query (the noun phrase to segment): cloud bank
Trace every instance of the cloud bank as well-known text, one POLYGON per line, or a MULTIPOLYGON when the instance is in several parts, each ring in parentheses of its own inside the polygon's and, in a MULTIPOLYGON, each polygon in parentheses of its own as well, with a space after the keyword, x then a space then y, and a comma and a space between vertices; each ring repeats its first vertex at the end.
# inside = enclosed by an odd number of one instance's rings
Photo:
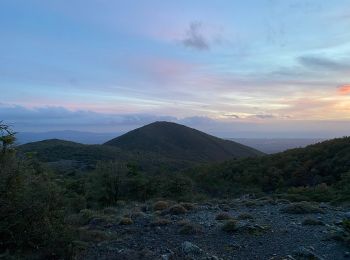
POLYGON ((258 114, 245 119, 242 119, 235 115, 228 115, 226 119, 217 119, 201 116, 178 118, 171 116, 158 116, 151 114, 117 114, 99 113, 83 110, 74 111, 61 107, 52 107, 26 108, 22 106, 8 106, 0 105, 0 119, 9 124, 18 132, 40 132, 70 130, 89 132, 110 133, 119 133, 128 131, 156 121, 169 121, 185 125, 191 127, 222 137, 233 138, 233 137, 254 138, 293 137, 324 138, 342 136, 349 134, 346 130, 350 128, 350 121, 330 121, 284 120, 276 119, 273 115, 265 114, 258 114), (253 118, 259 121, 248 120, 253 118))

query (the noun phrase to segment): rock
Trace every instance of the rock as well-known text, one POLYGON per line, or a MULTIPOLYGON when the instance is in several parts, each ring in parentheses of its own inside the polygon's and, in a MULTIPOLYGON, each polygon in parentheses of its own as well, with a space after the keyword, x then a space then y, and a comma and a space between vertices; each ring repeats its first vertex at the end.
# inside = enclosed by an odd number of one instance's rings
POLYGON ((302 246, 303 247, 300 247, 296 250, 294 252, 295 255, 299 257, 303 257, 307 259, 321 260, 325 260, 322 257, 317 255, 317 254, 313 252, 312 247, 307 248, 302 246))
POLYGON ((188 241, 186 241, 182 243, 181 248, 183 253, 185 254, 198 255, 202 253, 202 249, 199 248, 199 247, 192 243, 188 241))
POLYGON ((161 260, 169 260, 174 259, 174 251, 173 253, 170 249, 169 251, 168 249, 169 253, 161 255, 161 260))
POLYGON ((345 219, 350 220, 350 212, 346 212, 345 214, 344 212, 344 217, 345 219))

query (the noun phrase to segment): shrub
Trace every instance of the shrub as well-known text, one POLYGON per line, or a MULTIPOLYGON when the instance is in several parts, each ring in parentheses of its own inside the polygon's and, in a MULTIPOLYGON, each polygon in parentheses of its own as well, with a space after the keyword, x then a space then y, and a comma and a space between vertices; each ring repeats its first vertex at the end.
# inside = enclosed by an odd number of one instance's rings
POLYGON ((343 228, 348 232, 350 232, 350 221, 348 218, 347 220, 343 220, 342 223, 343 228))
POLYGON ((135 210, 133 211, 132 211, 130 215, 132 219, 135 219, 145 217, 146 215, 145 213, 139 210, 135 210))
POLYGON ((297 203, 293 203, 286 206, 280 210, 282 213, 297 214, 319 213, 324 213, 324 211, 319 207, 307 202, 299 202, 297 203))
POLYGON ((193 210, 195 207, 195 205, 191 203, 185 202, 180 203, 181 207, 182 206, 187 210, 193 210))
POLYGON ((203 233, 203 230, 201 226, 197 224, 189 222, 182 225, 182 226, 179 231, 180 234, 185 235, 192 235, 199 234, 203 233))
POLYGON ((288 193, 292 196, 294 195, 296 199, 299 195, 299 198, 306 198, 306 200, 311 201, 324 202, 328 202, 335 198, 335 194, 333 189, 326 184, 324 182, 313 187, 295 187, 288 189, 288 193))
POLYGON ((307 218, 303 220, 302 225, 325 225, 325 223, 320 220, 312 218, 307 218))
POLYGON ((119 212, 117 208, 112 207, 108 207, 103 209, 103 213, 107 215, 117 215, 119 212))
POLYGON ((182 206, 183 205, 177 204, 175 205, 170 208, 169 209, 169 213, 175 215, 184 214, 188 211, 182 206))
POLYGON ((153 208, 155 211, 167 209, 169 206, 168 202, 164 201, 158 201, 153 204, 153 208))
POLYGON ((248 207, 254 207, 259 205, 259 203, 253 200, 245 200, 241 203, 245 206, 248 207))
POLYGON ((285 199, 277 199, 276 202, 280 204, 290 204, 291 202, 289 200, 285 199))
POLYGON ((251 214, 247 213, 242 213, 238 215, 237 218, 237 219, 241 220, 254 219, 254 218, 251 214))
POLYGON ((119 222, 119 225, 129 225, 133 224, 133 220, 131 218, 127 217, 123 217, 119 222))
POLYGON ((42 258, 49 258, 53 255, 60 257, 67 257, 70 253, 70 246, 73 239, 73 233, 70 227, 66 225, 64 221, 65 207, 65 190, 56 184, 50 173, 46 171, 39 165, 30 160, 16 158, 14 153, 7 152, 4 154, 0 154, 0 217, 0 251, 7 251, 11 254, 15 252, 20 255, 24 252, 35 252, 41 255, 42 258))
POLYGON ((227 221, 226 221, 224 225, 222 226, 222 230, 229 233, 232 232, 236 231, 237 229, 237 221, 232 219, 231 219, 227 221))
POLYGON ((221 204, 220 206, 219 204, 219 208, 224 211, 227 212, 231 209, 229 205, 225 204, 221 204))
POLYGON ((80 240, 88 242, 99 242, 111 239, 111 235, 110 234, 100 230, 92 230, 85 228, 80 228, 79 231, 79 236, 80 240))
POLYGON ((217 215, 216 215, 215 219, 218 220, 227 220, 232 218, 231 215, 226 212, 222 212, 220 213, 217 215))
POLYGON ((152 226, 162 226, 170 224, 172 222, 168 219, 162 218, 158 218, 153 221, 151 223, 152 226))

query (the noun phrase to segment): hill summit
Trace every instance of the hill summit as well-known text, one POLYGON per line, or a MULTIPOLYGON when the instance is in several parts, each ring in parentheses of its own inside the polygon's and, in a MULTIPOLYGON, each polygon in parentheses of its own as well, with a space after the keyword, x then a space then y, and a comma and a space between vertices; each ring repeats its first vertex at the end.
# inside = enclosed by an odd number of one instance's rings
POLYGON ((186 126, 170 122, 160 121, 162 122, 155 122, 131 131, 119 137, 113 139, 103 144, 106 145, 118 147, 124 150, 156 153, 162 156, 180 159, 199 161, 220 161, 234 158, 251 157, 264 154, 263 153, 254 149, 232 141, 221 139, 216 137, 186 126))

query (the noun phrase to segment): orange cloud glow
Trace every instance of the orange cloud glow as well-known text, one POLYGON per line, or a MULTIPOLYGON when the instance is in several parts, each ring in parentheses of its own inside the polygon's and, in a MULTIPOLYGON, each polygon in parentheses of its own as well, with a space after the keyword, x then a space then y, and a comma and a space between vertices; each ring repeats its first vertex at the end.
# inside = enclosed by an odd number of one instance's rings
POLYGON ((350 85, 342 85, 344 86, 340 86, 338 89, 338 93, 342 95, 346 95, 350 94, 350 85))

